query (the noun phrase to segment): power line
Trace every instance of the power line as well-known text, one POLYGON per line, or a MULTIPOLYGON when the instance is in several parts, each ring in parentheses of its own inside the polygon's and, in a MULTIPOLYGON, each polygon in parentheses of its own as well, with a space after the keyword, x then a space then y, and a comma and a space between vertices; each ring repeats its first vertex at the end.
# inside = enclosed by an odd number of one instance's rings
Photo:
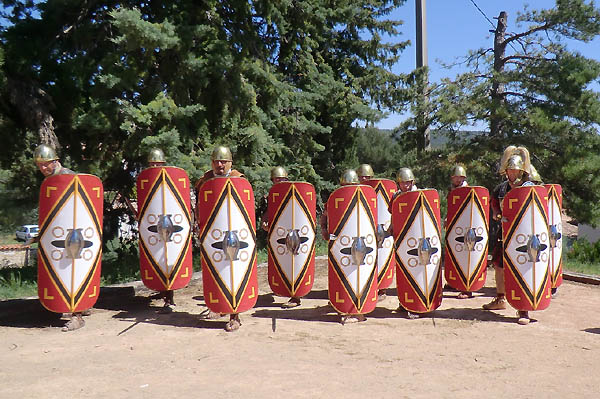
MULTIPOLYGON (((497 28, 487 15, 481 9, 475 2, 474 0, 470 0, 471 2, 476 8, 485 18, 490 24, 494 29, 494 32, 497 28)), ((518 52, 517 51, 511 42, 510 44, 509 42, 510 47, 516 52, 518 52)))
POLYGON ((470 0, 471 2, 476 8, 485 18, 492 26, 495 30, 496 26, 494 24, 488 17, 475 2, 474 0, 470 0))

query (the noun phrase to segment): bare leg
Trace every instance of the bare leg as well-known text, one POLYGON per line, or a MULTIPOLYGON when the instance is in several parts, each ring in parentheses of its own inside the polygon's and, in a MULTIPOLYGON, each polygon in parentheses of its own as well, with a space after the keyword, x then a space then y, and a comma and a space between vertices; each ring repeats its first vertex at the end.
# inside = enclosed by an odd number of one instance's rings
POLYGON ((495 298, 489 303, 483 305, 483 309, 488 310, 499 310, 506 309, 505 287, 503 269, 498 267, 494 265, 495 276, 496 280, 496 288, 497 294, 495 298))

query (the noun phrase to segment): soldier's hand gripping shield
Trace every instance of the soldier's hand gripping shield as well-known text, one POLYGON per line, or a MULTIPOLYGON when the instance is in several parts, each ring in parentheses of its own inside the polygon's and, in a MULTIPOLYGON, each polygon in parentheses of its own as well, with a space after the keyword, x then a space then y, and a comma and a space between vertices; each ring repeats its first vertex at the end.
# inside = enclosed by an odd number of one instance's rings
POLYGON ((376 236, 377 214, 377 198, 373 188, 366 185, 347 185, 339 188, 332 193, 327 202, 328 223, 330 236, 328 251, 328 274, 329 298, 332 305, 337 311, 343 314, 365 314, 374 310, 377 302, 377 243, 376 236))
POLYGON ((173 290, 185 287, 189 282, 193 273, 192 265, 190 193, 190 182, 186 172, 182 169, 174 167, 151 167, 141 172, 137 180, 140 259, 140 268, 142 280, 148 288, 159 291, 173 290))
POLYGON ((535 310, 542 310, 549 306, 551 298, 550 291, 551 287, 549 263, 550 253, 550 240, 548 228, 547 209, 547 189, 542 186, 527 186, 512 188, 503 199, 502 213, 503 219, 502 225, 503 235, 503 259, 506 295, 507 300, 515 309, 524 311, 535 310))
POLYGON ((229 314, 243 312, 252 308, 256 303, 258 292, 256 261, 256 233, 254 199, 252 187, 246 179, 239 177, 216 177, 205 182, 199 189, 197 201, 198 222, 200 234, 204 296, 207 307, 215 312, 229 314))
POLYGON ((550 251, 549 265, 552 284, 552 288, 556 288, 562 284, 562 269, 563 264, 562 259, 563 240, 562 217, 562 187, 557 184, 545 184, 548 191, 548 221, 549 225, 550 251))
POLYGON ((429 189, 402 193, 395 198, 392 204, 392 217, 395 245, 395 256, 397 264, 396 274, 397 288, 399 300, 403 307, 410 312, 422 313, 429 312, 440 306, 442 300, 441 267, 441 242, 439 197, 437 191, 429 189))
POLYGON ((40 188, 39 207, 38 289, 39 298, 43 306, 56 313, 71 312, 80 312, 91 308, 97 300, 100 292, 100 278, 102 247, 103 187, 99 177, 85 174, 66 174, 47 177, 40 188))
POLYGON ((316 218, 316 195, 314 187, 310 183, 302 182, 287 182, 274 183, 268 194, 268 208, 267 212, 269 221, 268 244, 268 280, 273 293, 280 296, 300 298, 309 293, 314 281, 315 256, 316 218))
POLYGON ((486 279, 487 256, 488 252, 489 210, 489 192, 485 187, 468 186, 459 188, 449 191, 447 198, 447 218, 448 224, 445 239, 445 251, 444 273, 446 281, 456 290, 472 292, 480 289, 484 286, 486 279))
POLYGON ((388 210, 393 196, 397 189, 396 183, 388 179, 370 179, 364 183, 374 188, 377 196, 377 224, 376 228, 377 240, 377 256, 378 278, 378 289, 384 289, 390 287, 394 279, 395 269, 396 265, 393 248, 393 244, 394 240, 391 234, 391 215, 388 210))

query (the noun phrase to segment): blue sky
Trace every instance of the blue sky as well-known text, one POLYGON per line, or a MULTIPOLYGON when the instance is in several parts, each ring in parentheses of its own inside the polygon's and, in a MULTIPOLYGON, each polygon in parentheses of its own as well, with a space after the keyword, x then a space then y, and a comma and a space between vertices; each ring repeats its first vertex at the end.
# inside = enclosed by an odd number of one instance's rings
MULTIPOLYGON (((519 28, 516 24, 517 12, 524 10, 524 5, 528 4, 529 9, 545 9, 552 8, 555 4, 555 0, 531 0, 525 1, 513 0, 426 0, 428 54, 431 82, 439 81, 443 77, 453 77, 464 70, 460 68, 445 69, 440 65, 440 61, 449 64, 458 58, 466 55, 468 51, 484 47, 489 48, 493 46, 493 35, 489 30, 494 28, 496 24, 494 17, 498 16, 501 11, 506 11, 508 15, 508 32, 521 32, 525 27, 519 28), (489 18, 494 25, 490 24, 482 12, 489 18), (481 13, 473 3, 477 4, 481 13)), ((390 19, 398 19, 404 22, 400 29, 402 34, 397 40, 410 40, 411 44, 402 54, 400 61, 394 68, 395 73, 407 73, 415 68, 415 0, 407 0, 404 6, 400 7, 391 14, 390 19)), ((600 37, 587 44, 575 43, 569 43, 570 48, 578 50, 588 57, 600 60, 600 37)), ((405 119, 404 115, 393 114, 378 123, 377 127, 385 129, 392 129, 405 119)))

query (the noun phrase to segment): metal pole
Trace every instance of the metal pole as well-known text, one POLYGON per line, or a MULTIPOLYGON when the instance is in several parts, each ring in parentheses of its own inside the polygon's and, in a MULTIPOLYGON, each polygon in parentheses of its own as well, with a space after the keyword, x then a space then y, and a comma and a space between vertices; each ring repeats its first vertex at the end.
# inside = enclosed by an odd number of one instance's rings
MULTIPOLYGON (((415 0, 416 24, 416 67, 419 68, 428 66, 427 49, 426 18, 426 0, 415 0)), ((428 75, 424 74, 422 83, 422 98, 420 101, 423 111, 417 118, 417 128, 418 134, 419 150, 426 150, 430 149, 430 132, 429 125, 425 122, 426 118, 425 111, 428 100, 428 75)))

